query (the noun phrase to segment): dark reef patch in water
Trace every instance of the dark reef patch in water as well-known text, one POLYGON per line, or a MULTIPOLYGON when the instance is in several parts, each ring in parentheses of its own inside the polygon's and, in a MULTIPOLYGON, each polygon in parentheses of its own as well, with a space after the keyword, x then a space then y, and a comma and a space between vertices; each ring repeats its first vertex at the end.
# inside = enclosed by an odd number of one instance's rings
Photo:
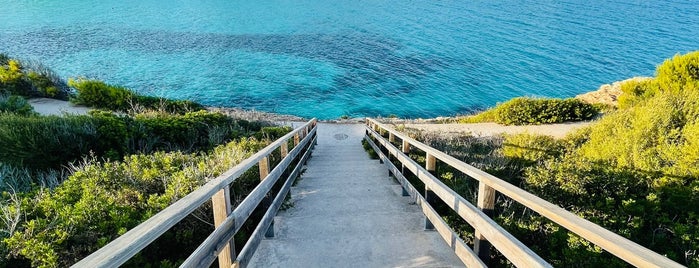
POLYGON ((199 33, 133 30, 89 28, 49 28, 15 35, 0 36, 0 44, 11 48, 18 47, 26 50, 19 53, 31 55, 55 55, 100 49, 130 50, 148 53, 173 54, 195 51, 203 52, 241 50, 274 54, 282 54, 328 62, 344 69, 344 73, 334 78, 335 87, 354 87, 381 83, 386 79, 416 79, 459 63, 454 59, 427 57, 423 55, 403 55, 399 52, 404 46, 392 40, 375 35, 363 33, 333 34, 244 34, 240 35, 209 33, 199 33), (28 46, 18 44, 36 44, 28 46))

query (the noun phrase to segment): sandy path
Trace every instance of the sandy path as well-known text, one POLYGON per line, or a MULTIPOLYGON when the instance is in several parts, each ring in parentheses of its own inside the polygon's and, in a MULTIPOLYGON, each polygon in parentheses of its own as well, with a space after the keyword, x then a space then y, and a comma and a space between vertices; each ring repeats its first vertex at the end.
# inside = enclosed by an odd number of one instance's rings
POLYGON ((87 107, 78 106, 74 106, 67 101, 45 98, 37 98, 33 99, 30 99, 29 102, 33 107, 36 112, 42 115, 53 115, 74 114, 81 115, 86 114, 91 109, 87 107))
POLYGON ((443 134, 463 134, 470 133, 475 136, 490 136, 504 133, 509 134, 529 133, 547 135, 559 138, 565 137, 569 133, 573 131, 588 126, 594 122, 581 122, 557 124, 517 126, 507 126, 494 123, 481 123, 461 124, 457 123, 443 124, 405 124, 405 128, 412 128, 424 131, 433 132, 437 132, 443 134))

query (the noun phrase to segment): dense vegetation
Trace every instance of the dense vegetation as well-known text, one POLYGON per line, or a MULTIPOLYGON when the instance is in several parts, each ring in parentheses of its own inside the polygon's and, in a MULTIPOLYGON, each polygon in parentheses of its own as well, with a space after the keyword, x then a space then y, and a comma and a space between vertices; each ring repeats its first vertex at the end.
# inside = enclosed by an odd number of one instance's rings
POLYGON ((0 53, 0 95, 16 95, 28 97, 43 97, 63 99, 68 99, 69 93, 69 89, 64 80, 63 80, 51 70, 36 62, 27 61, 23 62, 0 53))
POLYGON ((6 95, 0 94, 0 113, 10 113, 24 116, 33 115, 33 108, 26 99, 20 96, 12 95, 6 95))
POLYGON ((79 159, 88 154, 99 157, 106 157, 112 159, 120 159, 127 154, 179 150, 187 152, 209 150, 214 146, 246 134, 252 135, 262 126, 242 120, 235 120, 219 113, 210 113, 205 111, 189 112, 182 115, 157 112, 140 113, 134 116, 122 115, 101 111, 92 111, 90 115, 78 116, 34 116, 6 115, 0 116, 0 147, 4 148, 0 153, 0 162, 32 169, 57 169, 66 164, 79 159))
POLYGON ((68 84, 76 90, 77 94, 70 100, 75 104, 121 112, 128 111, 156 110, 174 113, 183 113, 193 111, 202 110, 205 108, 200 104, 186 100, 172 100, 149 96, 140 95, 126 88, 119 86, 110 85, 98 80, 80 79, 75 80, 69 80, 68 84))
MULTIPOLYGON (((290 131, 289 127, 277 127, 261 122, 251 122, 204 110, 200 104, 188 101, 169 100, 138 95, 127 89, 94 80, 71 80, 70 85, 76 93, 70 97, 78 103, 103 109, 84 115, 41 116, 34 112, 24 97, 63 97, 63 95, 47 95, 36 81, 35 70, 0 54, 0 182, 0 267, 66 267, 86 256, 192 191, 210 179, 233 166, 265 145, 290 131)), ((213 230, 210 204, 207 203, 129 261, 125 266, 134 267, 173 266, 184 259, 213 230)), ((259 174, 254 170, 245 174, 232 185, 233 202, 240 202, 259 182, 259 174)), ((246 225, 236 236, 236 242, 243 243, 254 226, 246 225)), ((274 154, 271 161, 279 161, 274 154)))
MULTIPOLYGON (((661 64, 654 79, 622 85, 624 93, 619 110, 610 112, 593 125, 559 140, 550 137, 525 134, 501 137, 478 138, 470 137, 448 138, 422 133, 412 133, 415 138, 501 178, 682 264, 692 267, 699 267, 699 180, 699 51, 683 55, 678 55, 661 64)), ((535 213, 499 195, 495 220, 556 267, 626 267, 628 264, 535 213)), ((473 199, 477 190, 476 182, 450 167, 438 164, 437 173, 446 184, 466 198, 473 199)), ((468 241, 472 241, 473 230, 457 216, 442 210, 450 224, 468 241)), ((493 253, 493 263, 502 266, 510 265, 499 254, 493 253)), ((424 163, 424 153, 414 150, 410 153, 416 161, 424 163)))
POLYGON ((531 98, 522 97, 516 98, 500 104, 495 107, 473 116, 465 117, 459 121, 463 123, 494 122, 506 125, 545 124, 554 123, 558 123, 579 121, 592 119, 599 113, 600 108, 576 99, 553 99, 531 98))

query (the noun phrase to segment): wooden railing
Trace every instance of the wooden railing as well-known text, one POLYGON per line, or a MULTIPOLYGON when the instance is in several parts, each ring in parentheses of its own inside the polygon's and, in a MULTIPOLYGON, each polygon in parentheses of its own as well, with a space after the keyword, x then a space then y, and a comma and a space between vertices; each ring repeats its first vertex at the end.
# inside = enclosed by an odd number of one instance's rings
POLYGON ((371 119, 366 119, 366 141, 370 144, 403 188, 404 195, 411 195, 426 215, 426 229, 436 229, 467 267, 485 267, 490 243, 504 256, 517 267, 550 267, 552 266, 506 231, 489 217, 494 209, 496 191, 536 212, 634 266, 641 267, 684 267, 667 258, 561 208, 513 185, 413 139, 388 126, 371 119), (479 182, 477 204, 475 206, 449 188, 430 172, 435 170, 437 160, 454 168, 479 182), (473 251, 464 242, 442 219, 432 207, 438 197, 440 199, 475 229, 475 241, 473 251), (408 156, 411 145, 426 153, 426 165, 424 168, 408 156), (405 176, 409 170, 425 184, 424 198, 405 176), (391 163, 391 156, 402 164, 400 168, 391 163), (400 149, 392 144, 397 138, 402 141, 400 149), (382 136, 388 132, 388 139, 382 136))
POLYGON ((181 267, 209 267, 218 256, 220 267, 245 267, 259 244, 263 236, 269 237, 274 236, 273 219, 288 193, 293 182, 300 173, 302 167, 309 157, 317 139, 316 119, 313 119, 264 148, 255 154, 181 199, 74 265, 73 267, 117 267, 124 263, 207 201, 212 200, 215 228, 212 234, 188 257, 181 267), (261 182, 236 208, 232 209, 229 191, 230 184, 255 165, 259 167, 261 182), (261 202, 266 212, 238 256, 236 258, 231 239, 261 202), (277 195, 272 199, 269 192, 279 179, 288 173, 286 180, 277 195), (270 156, 275 150, 279 150, 282 160, 270 171, 270 156), (291 172, 287 172, 293 162, 297 162, 291 172), (293 149, 289 150, 289 143, 293 140, 293 149))

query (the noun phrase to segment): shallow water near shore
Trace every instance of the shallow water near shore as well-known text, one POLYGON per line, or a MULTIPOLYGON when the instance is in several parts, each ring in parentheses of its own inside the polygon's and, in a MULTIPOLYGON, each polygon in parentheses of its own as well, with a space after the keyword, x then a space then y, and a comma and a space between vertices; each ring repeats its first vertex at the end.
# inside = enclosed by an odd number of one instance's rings
POLYGON ((467 113, 518 96, 570 97, 596 88, 600 85, 634 76, 652 76, 656 65, 675 54, 699 49, 699 1, 606 1, 587 5, 576 1, 525 3, 517 1, 333 1, 154 1, 14 1, 0 0, 0 51, 22 58, 41 61, 65 77, 84 76, 126 86, 145 94, 195 100, 211 106, 235 107, 324 119, 350 117, 395 115, 407 118, 446 116, 467 113))

